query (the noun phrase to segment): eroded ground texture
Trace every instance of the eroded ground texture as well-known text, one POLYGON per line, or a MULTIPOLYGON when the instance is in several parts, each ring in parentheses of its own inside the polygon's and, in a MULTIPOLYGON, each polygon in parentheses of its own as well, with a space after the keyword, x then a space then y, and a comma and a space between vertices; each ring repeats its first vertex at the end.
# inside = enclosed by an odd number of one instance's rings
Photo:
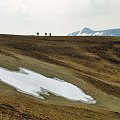
POLYGON ((120 37, 49 37, 27 36, 1 35, 0 36, 0 67, 6 68, 12 70, 18 71, 18 67, 23 67, 34 71, 43 75, 47 77, 53 78, 55 77, 64 80, 73 84, 80 88, 87 94, 93 97, 98 102, 94 105, 90 105, 80 102, 76 102, 70 101, 64 98, 50 94, 50 96, 44 95, 45 100, 42 100, 29 95, 24 94, 17 91, 13 88, 0 81, 0 119, 5 120, 119 120, 120 118, 120 71, 120 37))

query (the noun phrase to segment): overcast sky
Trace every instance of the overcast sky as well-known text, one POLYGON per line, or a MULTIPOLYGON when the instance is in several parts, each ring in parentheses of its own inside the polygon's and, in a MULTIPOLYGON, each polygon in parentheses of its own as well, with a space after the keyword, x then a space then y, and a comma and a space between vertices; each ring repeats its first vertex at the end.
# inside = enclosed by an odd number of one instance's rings
POLYGON ((71 32, 83 29, 84 27, 88 27, 97 30, 112 28, 120 28, 120 0, 0 0, 0 33, 9 34, 36 34, 36 32, 40 32, 41 36, 42 35, 46 32, 50 32, 54 35, 66 35, 71 32))

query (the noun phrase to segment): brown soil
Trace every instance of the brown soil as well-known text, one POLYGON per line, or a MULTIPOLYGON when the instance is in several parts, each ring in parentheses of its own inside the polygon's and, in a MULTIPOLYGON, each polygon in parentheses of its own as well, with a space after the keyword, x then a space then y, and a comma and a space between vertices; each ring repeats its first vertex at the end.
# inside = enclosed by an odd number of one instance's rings
POLYGON ((18 92, 14 89, 0 82, 0 118, 4 120, 51 120, 119 120, 120 118, 120 82, 120 73, 119 75, 120 67, 120 37, 49 37, 27 36, 4 35, 0 35, 0 66, 10 69, 18 70, 18 67, 25 67, 50 77, 57 77, 63 79, 76 85, 84 90, 88 94, 94 97, 98 102, 96 105, 87 105, 83 103, 66 101, 62 98, 57 98, 53 96, 47 97, 45 101, 37 99, 31 96, 23 94, 18 92))

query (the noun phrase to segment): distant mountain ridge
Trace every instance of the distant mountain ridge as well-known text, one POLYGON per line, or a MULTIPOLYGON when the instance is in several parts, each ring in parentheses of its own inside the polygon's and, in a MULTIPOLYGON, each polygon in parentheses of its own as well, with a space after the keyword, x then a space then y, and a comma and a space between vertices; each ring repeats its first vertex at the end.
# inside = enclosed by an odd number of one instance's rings
POLYGON ((116 29, 111 29, 105 30, 95 31, 89 28, 85 28, 80 31, 78 31, 68 34, 68 36, 120 36, 120 28, 116 29))

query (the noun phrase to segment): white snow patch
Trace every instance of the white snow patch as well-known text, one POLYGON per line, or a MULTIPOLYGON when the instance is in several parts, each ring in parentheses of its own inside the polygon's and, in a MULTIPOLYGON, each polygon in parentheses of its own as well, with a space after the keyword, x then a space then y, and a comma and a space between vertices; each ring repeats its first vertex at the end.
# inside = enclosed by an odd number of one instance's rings
POLYGON ((79 36, 92 36, 92 34, 83 33, 79 36))
POLYGON ((20 71, 10 71, 1 67, 0 68, 0 80, 11 86, 16 88, 19 91, 23 93, 29 94, 34 96, 40 98, 44 99, 44 97, 40 95, 43 94, 49 95, 49 92, 54 94, 58 96, 61 96, 67 99, 74 101, 81 101, 90 104, 95 104, 96 102, 91 96, 87 95, 79 88, 72 84, 56 78, 48 78, 42 75, 24 68, 20 68, 19 67, 20 71))
POLYGON ((92 35, 94 36, 102 36, 103 34, 103 32, 96 32, 96 33, 92 35))

